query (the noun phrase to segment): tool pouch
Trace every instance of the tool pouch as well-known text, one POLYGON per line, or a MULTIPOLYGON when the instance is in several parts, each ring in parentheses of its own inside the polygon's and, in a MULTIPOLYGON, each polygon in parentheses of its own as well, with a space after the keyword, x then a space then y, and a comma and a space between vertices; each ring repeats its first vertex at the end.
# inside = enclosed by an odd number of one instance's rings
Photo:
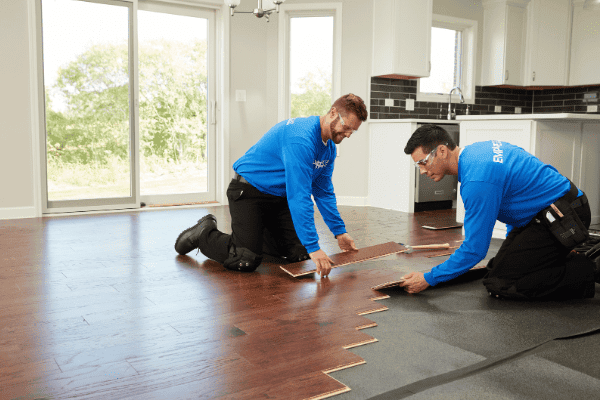
POLYGON ((571 183, 571 191, 556 201, 551 205, 540 212, 537 216, 543 224, 547 226, 550 231, 564 247, 571 249, 589 239, 589 232, 577 214, 573 207, 578 206, 587 202, 585 194, 578 199, 576 196, 578 192, 576 187, 571 183))

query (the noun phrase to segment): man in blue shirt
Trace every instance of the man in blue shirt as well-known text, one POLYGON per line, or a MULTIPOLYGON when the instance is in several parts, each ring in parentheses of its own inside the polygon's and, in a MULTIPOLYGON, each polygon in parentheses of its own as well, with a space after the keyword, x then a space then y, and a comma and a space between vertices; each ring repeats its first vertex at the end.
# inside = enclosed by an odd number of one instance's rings
POLYGON ((402 285, 408 293, 417 293, 429 287, 454 278, 468 271, 486 256, 496 220, 506 223, 508 229, 507 236, 496 256, 489 261, 483 282, 491 296, 528 299, 561 299, 594 297, 595 283, 600 281, 600 272, 594 263, 582 254, 571 252, 574 247, 586 239, 591 218, 589 205, 584 193, 556 170, 521 148, 499 140, 480 142, 459 149, 443 128, 435 125, 424 125, 416 130, 408 141, 404 151, 411 156, 421 173, 437 182, 447 175, 458 175, 461 194, 465 209, 465 239, 459 249, 446 261, 425 274, 418 272, 407 274, 402 285), (562 221, 569 225, 564 229, 555 227, 562 221))
POLYGON ((285 258, 288 262, 297 262, 311 258, 316 264, 318 273, 323 277, 328 276, 332 262, 325 252, 320 249, 314 219, 313 197, 328 227, 337 239, 341 250, 357 250, 354 241, 347 232, 337 209, 337 204, 331 179, 336 155, 336 145, 352 135, 368 117, 364 101, 356 95, 348 94, 335 101, 327 115, 288 119, 277 124, 271 129, 233 165, 235 175, 227 190, 232 223, 232 235, 224 234, 217 229, 216 218, 210 214, 199 220, 197 224, 181 233, 176 242, 175 249, 180 254, 185 254, 198 247, 205 256, 223 264, 226 268, 239 271, 254 271, 261 262, 263 253, 285 258))

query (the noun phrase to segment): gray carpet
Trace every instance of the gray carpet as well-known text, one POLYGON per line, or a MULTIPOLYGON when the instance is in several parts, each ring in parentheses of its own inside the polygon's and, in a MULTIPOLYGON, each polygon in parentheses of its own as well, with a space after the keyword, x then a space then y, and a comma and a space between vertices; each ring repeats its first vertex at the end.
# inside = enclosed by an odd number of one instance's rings
MULTIPOLYGON (((340 400, 353 399, 562 399, 600 399, 600 295, 593 299, 562 302, 528 302, 496 299, 488 296, 478 274, 472 274, 459 281, 437 286, 416 295, 409 295, 399 288, 389 289, 385 292, 392 297, 380 302, 389 307, 388 311, 368 315, 379 326, 364 331, 379 339, 378 343, 351 349, 366 360, 367 364, 332 373, 331 376, 351 387, 352 391, 335 397, 340 400)), ((356 265, 351 268, 395 268, 395 260, 381 259, 356 265)), ((494 255, 501 241, 495 239, 488 255, 494 255)), ((433 266, 444 260, 430 260, 433 266)))

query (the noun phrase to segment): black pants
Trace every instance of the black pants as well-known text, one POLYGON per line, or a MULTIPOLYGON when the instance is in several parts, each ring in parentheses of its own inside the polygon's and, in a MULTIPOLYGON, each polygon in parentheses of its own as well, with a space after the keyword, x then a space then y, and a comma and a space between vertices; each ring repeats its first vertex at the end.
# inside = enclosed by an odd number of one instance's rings
POLYGON ((293 262, 300 259, 306 259, 307 251, 300 241, 295 230, 286 198, 263 193, 248 183, 240 182, 234 179, 230 182, 227 192, 232 223, 232 235, 225 234, 217 230, 213 230, 200 238, 200 250, 206 256, 221 263, 228 259, 231 247, 242 248, 249 250, 258 256, 265 254, 285 258, 293 262))
MULTIPOLYGON (((571 249, 563 247, 543 223, 535 218, 525 227, 513 229, 502 244, 496 256, 489 261, 483 283, 492 294, 515 298, 532 299, 559 300, 594 297, 595 290, 594 273, 594 265, 588 258, 581 254, 571 253, 571 249)), ((589 204, 587 203, 574 209, 584 225, 589 228, 591 217, 589 204)))

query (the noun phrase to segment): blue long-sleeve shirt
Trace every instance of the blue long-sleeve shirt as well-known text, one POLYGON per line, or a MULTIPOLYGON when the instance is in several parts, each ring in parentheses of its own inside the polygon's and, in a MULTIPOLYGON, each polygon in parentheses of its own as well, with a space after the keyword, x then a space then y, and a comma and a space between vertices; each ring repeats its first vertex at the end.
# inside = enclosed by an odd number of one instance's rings
POLYGON ((318 237, 314 222, 313 196, 320 212, 332 233, 338 235, 346 232, 345 225, 339 214, 333 185, 331 180, 336 156, 336 145, 331 141, 323 142, 321 135, 320 116, 284 120, 272 128, 233 165, 233 169, 261 192, 287 198, 294 226, 298 237, 309 253, 319 250, 318 237))
MULTIPOLYGON (((553 167, 544 163, 518 146, 496 140, 476 143, 465 147, 460 154, 458 164, 458 179, 461 184, 460 192, 465 208, 465 218, 464 222, 465 240, 450 258, 424 275, 425 280, 431 285, 450 280, 464 273, 481 261, 487 254, 496 220, 507 224, 508 234, 514 227, 522 227, 529 223, 537 213, 570 191, 570 182, 553 167)), ((583 195, 579 189, 579 196, 583 195)))

